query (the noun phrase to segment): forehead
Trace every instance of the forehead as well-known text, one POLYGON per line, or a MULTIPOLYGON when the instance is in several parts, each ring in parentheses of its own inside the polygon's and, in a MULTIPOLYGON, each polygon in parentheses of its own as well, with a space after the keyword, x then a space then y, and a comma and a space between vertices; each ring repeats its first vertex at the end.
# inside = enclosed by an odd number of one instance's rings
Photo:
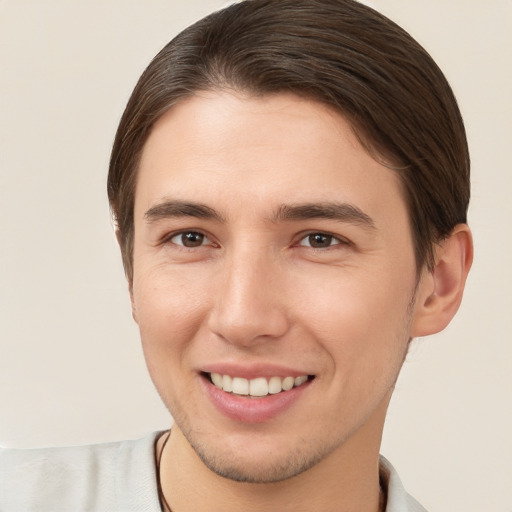
POLYGON ((380 216, 385 208, 404 207, 399 175, 374 160, 360 144, 349 123, 336 111, 320 103, 290 94, 280 94, 258 97, 215 91, 207 91, 183 100, 168 111, 157 121, 145 145, 140 163, 136 197, 136 215, 168 196, 182 200, 223 203, 226 207, 235 205, 262 209, 288 202, 334 201, 357 202, 359 207, 380 216))

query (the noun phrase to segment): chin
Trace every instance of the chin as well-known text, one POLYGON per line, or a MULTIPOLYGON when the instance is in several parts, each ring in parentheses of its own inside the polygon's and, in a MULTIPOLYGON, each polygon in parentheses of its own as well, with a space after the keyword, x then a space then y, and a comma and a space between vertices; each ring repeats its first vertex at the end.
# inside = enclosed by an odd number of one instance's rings
POLYGON ((224 478, 238 482, 263 484, 266 483, 275 483, 290 479, 309 469, 319 461, 316 458, 312 460, 298 459, 289 459, 277 461, 254 461, 242 463, 238 460, 236 461, 217 458, 210 458, 198 453, 203 462, 211 471, 224 478))
POLYGON ((234 481, 248 483, 277 483, 294 477, 311 468, 319 462, 329 453, 328 449, 319 450, 307 443, 300 443, 288 451, 284 450, 271 450, 263 445, 258 447, 257 440, 242 452, 228 447, 213 447, 195 443, 189 439, 191 446, 207 468, 219 476, 234 481))

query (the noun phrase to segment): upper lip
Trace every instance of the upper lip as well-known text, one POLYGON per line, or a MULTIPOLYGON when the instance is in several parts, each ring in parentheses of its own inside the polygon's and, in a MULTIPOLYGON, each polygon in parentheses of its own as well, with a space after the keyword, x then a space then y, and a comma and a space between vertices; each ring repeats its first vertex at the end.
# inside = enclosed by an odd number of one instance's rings
POLYGON ((265 364, 243 365, 232 363, 211 363, 201 368, 202 373, 217 373, 223 375, 228 375, 234 377, 240 377, 248 379, 253 379, 259 377, 264 377, 268 378, 276 376, 284 378, 289 376, 294 377, 298 377, 304 375, 312 375, 312 373, 305 370, 295 369, 280 365, 272 364, 265 364))

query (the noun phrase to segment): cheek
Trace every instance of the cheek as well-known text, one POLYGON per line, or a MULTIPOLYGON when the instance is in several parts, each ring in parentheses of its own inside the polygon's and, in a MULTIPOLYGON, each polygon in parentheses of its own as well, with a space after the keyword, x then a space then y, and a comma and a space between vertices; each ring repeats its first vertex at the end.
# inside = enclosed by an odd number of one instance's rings
POLYGON ((208 293, 204 287, 204 281, 192 273, 187 275, 185 280, 183 273, 165 271, 158 269, 145 272, 140 272, 134 281, 133 292, 133 301, 144 350, 147 355, 169 353, 174 353, 180 350, 187 341, 193 338, 200 326, 205 312, 208 293))
POLYGON ((187 397, 195 374, 189 371, 194 348, 194 340, 199 339, 198 332, 203 322, 205 306, 204 301, 206 296, 198 281, 190 277, 185 280, 182 275, 174 275, 160 269, 144 273, 139 271, 133 285, 133 297, 145 360, 151 378, 163 401, 177 420, 181 409, 179 405, 180 397, 187 397))
POLYGON ((345 372, 361 372, 362 366, 373 367, 376 371, 387 366, 394 366, 393 361, 401 361, 408 342, 409 307, 415 283, 403 283, 404 279, 397 279, 391 271, 379 273, 341 271, 334 273, 329 279, 322 275, 316 280, 312 278, 298 286, 295 294, 301 302, 298 311, 302 312, 302 322, 330 356, 334 367, 343 366, 345 372))

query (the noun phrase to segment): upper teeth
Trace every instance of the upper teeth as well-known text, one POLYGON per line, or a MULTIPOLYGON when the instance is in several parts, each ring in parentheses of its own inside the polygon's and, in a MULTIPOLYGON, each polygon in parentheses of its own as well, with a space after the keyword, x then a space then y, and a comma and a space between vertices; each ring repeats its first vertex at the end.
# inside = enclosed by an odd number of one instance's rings
POLYGON ((240 395, 248 395, 257 397, 261 397, 270 394, 276 394, 282 391, 288 391, 294 387, 299 386, 308 380, 308 376, 304 375, 296 377, 291 376, 283 378, 276 376, 269 379, 262 377, 255 378, 250 380, 240 377, 233 377, 216 373, 211 373, 210 376, 213 383, 216 387, 225 391, 240 395))

